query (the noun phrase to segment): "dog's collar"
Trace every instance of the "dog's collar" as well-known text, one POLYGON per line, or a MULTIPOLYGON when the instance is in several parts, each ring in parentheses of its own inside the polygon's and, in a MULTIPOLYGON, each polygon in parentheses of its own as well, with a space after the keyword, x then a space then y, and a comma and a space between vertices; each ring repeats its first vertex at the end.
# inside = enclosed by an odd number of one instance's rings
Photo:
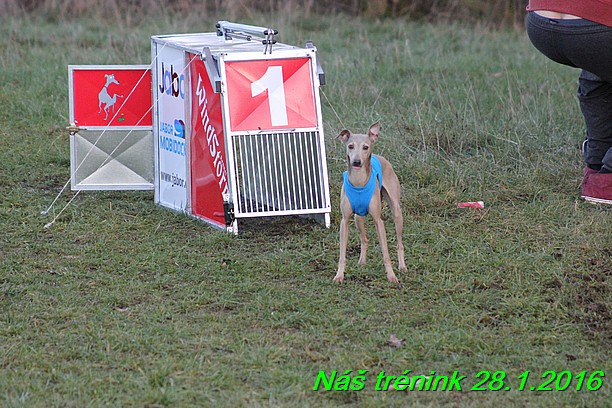
POLYGON ((348 171, 343 172, 343 184, 345 193, 351 204, 353 212, 358 215, 363 216, 367 215, 370 202, 376 188, 376 181, 378 180, 379 187, 382 189, 382 166, 378 158, 374 154, 371 157, 371 167, 372 171, 368 182, 362 187, 354 187, 350 182, 348 178, 348 171))

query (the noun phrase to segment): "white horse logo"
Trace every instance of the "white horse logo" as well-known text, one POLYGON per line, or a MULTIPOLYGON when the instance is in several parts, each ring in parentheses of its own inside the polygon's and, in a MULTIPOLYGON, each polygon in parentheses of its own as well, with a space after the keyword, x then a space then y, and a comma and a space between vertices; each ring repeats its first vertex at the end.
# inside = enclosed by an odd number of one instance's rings
POLYGON ((114 74, 105 74, 106 83, 98 95, 99 103, 99 113, 101 113, 103 109, 105 113, 104 121, 108 119, 109 109, 112 108, 112 112, 114 115, 114 106, 118 97, 123 99, 123 95, 119 95, 115 93, 112 98, 108 91, 108 86, 111 84, 120 84, 115 78, 114 74))

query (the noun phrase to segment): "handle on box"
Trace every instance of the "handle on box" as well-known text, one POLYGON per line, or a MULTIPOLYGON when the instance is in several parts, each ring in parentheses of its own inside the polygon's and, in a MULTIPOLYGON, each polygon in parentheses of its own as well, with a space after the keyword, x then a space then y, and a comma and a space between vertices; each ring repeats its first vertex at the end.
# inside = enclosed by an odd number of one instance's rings
POLYGON ((272 54, 272 45, 276 43, 275 35, 278 35, 278 30, 271 28, 235 23, 224 21, 218 21, 216 25, 218 36, 222 36, 227 40, 231 40, 233 37, 240 38, 250 41, 254 38, 252 36, 263 37, 262 44, 265 46, 264 53, 268 52, 272 54))

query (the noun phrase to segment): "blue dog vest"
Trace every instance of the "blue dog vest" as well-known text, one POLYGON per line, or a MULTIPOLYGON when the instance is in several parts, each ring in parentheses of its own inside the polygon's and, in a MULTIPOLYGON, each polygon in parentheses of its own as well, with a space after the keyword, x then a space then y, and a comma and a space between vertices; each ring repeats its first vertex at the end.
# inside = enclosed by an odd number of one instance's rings
POLYGON ((369 204, 376 188, 376 180, 378 179, 380 189, 382 189, 382 166, 377 156, 371 155, 371 164, 372 172, 370 178, 364 187, 357 188, 350 183, 348 177, 348 171, 343 172, 343 187, 349 201, 351 203, 353 212, 360 216, 364 216, 368 214, 368 210, 369 204))

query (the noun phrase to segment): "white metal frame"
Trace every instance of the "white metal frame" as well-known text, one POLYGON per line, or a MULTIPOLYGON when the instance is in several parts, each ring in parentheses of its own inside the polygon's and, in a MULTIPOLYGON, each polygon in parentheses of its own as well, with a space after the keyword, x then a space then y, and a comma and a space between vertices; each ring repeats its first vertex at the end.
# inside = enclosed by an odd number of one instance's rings
MULTIPOLYGON (((99 132, 118 132, 125 131, 127 136, 134 131, 147 131, 153 135, 153 130, 152 126, 89 126, 85 127, 78 127, 78 132, 70 134, 71 170, 71 190, 154 190, 154 182, 148 183, 113 183, 97 184, 77 183, 75 178, 82 163, 77 163, 78 158, 76 137, 83 137, 78 133, 99 132)), ((73 72, 77 70, 81 71, 86 70, 146 70, 151 67, 148 65, 68 65, 69 93, 69 119, 70 123, 75 123, 74 101, 73 97, 74 93, 74 89, 73 72)))
POLYGON ((320 85, 317 67, 316 53, 314 49, 298 49, 294 50, 277 50, 270 54, 263 54, 259 52, 221 53, 219 62, 221 78, 227 78, 225 63, 236 61, 246 61, 299 58, 309 58, 311 78, 318 126, 312 128, 284 129, 270 131, 252 132, 232 131, 229 116, 229 104, 226 85, 222 82, 222 100, 227 151, 227 163, 230 182, 230 193, 236 219, 269 216, 322 214, 326 227, 330 227, 330 215, 331 209, 328 177, 320 98, 318 89, 320 85), (237 171, 245 160, 258 166, 259 173, 262 165, 273 170, 275 174, 262 177, 261 173, 246 175, 252 178, 253 187, 246 187, 247 180, 242 179, 237 171), (288 204, 281 196, 281 191, 284 195, 294 193, 293 202, 288 204), (308 201, 303 195, 312 194, 314 188, 319 197, 311 197, 310 205, 303 205, 308 201), (281 142, 277 145, 263 146, 264 141, 268 144, 271 138, 281 142), (304 152, 309 146, 314 147, 315 155, 304 152), (301 159, 298 165, 287 163, 293 158, 301 159), (317 186, 295 184, 317 182, 317 186), (253 208, 253 200, 262 207, 253 208), (243 204, 248 195, 250 205, 243 204), (245 158, 243 150, 249 150, 245 158), (269 197, 270 193, 276 197, 269 197), (315 169, 319 174, 314 174, 315 169), (289 181, 290 185, 284 184, 289 181))

